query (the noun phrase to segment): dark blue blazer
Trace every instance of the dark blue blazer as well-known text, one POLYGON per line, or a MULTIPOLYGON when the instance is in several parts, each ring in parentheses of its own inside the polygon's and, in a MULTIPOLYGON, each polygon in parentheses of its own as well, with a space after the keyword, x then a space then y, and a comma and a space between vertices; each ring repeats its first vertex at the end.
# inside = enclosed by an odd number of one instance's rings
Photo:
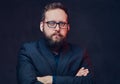
POLYGON ((55 76, 55 78, 54 82, 57 84, 93 84, 92 77, 91 69, 91 65, 87 56, 87 54, 85 54, 85 50, 80 48, 80 47, 66 43, 65 44, 62 49, 60 55, 59 62, 58 60, 58 64, 56 67, 56 63, 55 58, 50 49, 46 46, 45 41, 46 40, 41 39, 38 41, 30 42, 23 44, 23 45, 20 49, 18 56, 17 73, 18 84, 42 84, 41 82, 37 81, 36 77, 44 76, 49 75, 55 76), (89 69, 90 72, 86 77, 82 76, 83 77, 74 76, 76 75, 78 71, 82 66, 89 69))

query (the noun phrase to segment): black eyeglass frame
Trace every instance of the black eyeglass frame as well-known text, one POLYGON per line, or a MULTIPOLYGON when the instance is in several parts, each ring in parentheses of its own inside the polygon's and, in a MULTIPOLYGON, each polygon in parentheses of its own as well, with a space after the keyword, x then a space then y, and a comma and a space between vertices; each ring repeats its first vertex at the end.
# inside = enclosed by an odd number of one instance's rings
POLYGON ((49 28, 56 28, 57 25, 59 25, 59 28, 66 29, 68 28, 68 24, 70 24, 65 22, 59 21, 61 22, 50 21, 48 21, 43 23, 46 23, 49 28), (53 22, 55 24, 52 26, 49 24, 51 23, 53 22), (61 26, 62 24, 62 28, 61 26))

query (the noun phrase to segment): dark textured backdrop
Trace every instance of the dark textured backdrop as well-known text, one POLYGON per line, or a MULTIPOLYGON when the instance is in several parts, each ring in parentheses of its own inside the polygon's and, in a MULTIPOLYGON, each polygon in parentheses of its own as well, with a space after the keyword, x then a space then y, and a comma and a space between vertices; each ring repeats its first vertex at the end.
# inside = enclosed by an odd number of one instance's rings
MULTIPOLYGON (((97 84, 120 84, 120 54, 119 55, 120 49, 120 1, 118 0, 54 0, 55 1, 62 1, 69 9, 71 26, 71 30, 69 34, 69 41, 88 48, 89 53, 95 69, 96 80, 97 84)), ((7 0, 3 0, 5 1, 0 1, 0 84, 16 84, 16 69, 17 55, 18 49, 19 49, 22 42, 39 39, 41 37, 41 33, 39 30, 39 25, 41 10, 46 3, 53 1, 53 0, 12 0, 13 1, 7 0)))

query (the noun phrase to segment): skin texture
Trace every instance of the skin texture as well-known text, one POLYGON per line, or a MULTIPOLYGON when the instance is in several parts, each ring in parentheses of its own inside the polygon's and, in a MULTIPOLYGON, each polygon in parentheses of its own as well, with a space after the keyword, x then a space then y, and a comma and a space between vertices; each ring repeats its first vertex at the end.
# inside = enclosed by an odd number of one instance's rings
POLYGON ((53 21, 60 22, 60 21, 68 23, 67 19, 67 15, 66 14, 63 10, 59 9, 53 9, 55 10, 50 10, 45 13, 45 18, 44 22, 42 21, 40 24, 40 30, 44 33, 46 37, 50 39, 53 43, 55 42, 59 42, 65 39, 70 28, 68 24, 68 27, 64 29, 60 29, 58 25, 57 24, 56 28, 49 28, 46 23, 44 23, 45 22, 49 21, 53 21))
MULTIPOLYGON (((40 29, 44 34, 46 37, 50 39, 52 43, 59 42, 63 41, 67 36, 67 34, 70 29, 70 25, 68 25, 68 27, 64 29, 60 29, 58 25, 57 24, 56 28, 49 28, 45 22, 49 21, 53 21, 60 22, 60 21, 68 23, 68 18, 66 14, 63 10, 59 9, 56 9, 52 10, 48 10, 45 14, 45 20, 40 23, 40 29)), ((52 84, 53 81, 52 80, 53 76, 44 76, 42 77, 37 77, 37 80, 43 83, 44 84, 52 84)), ((84 68, 83 66, 82 68, 80 68, 76 75, 77 76, 87 76, 87 75, 89 72, 89 70, 84 68)))

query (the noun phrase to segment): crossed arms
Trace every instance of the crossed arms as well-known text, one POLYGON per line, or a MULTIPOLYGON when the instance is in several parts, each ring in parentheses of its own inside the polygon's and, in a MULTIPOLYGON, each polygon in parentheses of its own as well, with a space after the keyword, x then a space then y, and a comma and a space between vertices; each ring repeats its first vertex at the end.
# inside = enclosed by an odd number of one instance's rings
POLYGON ((20 51, 18 58, 17 72, 18 84, 54 84, 55 81, 55 83, 56 84, 93 84, 92 75, 90 75, 91 71, 90 69, 85 66, 86 68, 83 67, 79 69, 75 76, 61 75, 63 76, 55 75, 57 76, 50 75, 38 76, 35 68, 33 63, 32 63, 31 59, 28 55, 29 50, 28 53, 25 49, 26 48, 22 48, 20 51), (55 80, 54 79, 55 77, 55 80))
MULTIPOLYGON (((37 77, 37 80, 43 83, 44 84, 52 84, 53 82, 53 76, 45 76, 41 77, 37 77)), ((84 68, 83 66, 82 68, 80 68, 76 75, 77 76, 87 76, 87 75, 89 72, 89 70, 84 68)))
POLYGON ((75 76, 55 76, 55 80, 54 81, 54 76, 50 75, 42 76, 43 77, 38 77, 34 68, 31 64, 27 58, 23 58, 25 59, 21 59, 20 65, 18 65, 17 74, 18 80, 18 84, 54 84, 55 81, 55 84, 93 84, 92 78, 93 77, 89 76, 90 71, 88 69, 82 68, 79 70, 75 76), (26 60, 28 61, 25 61, 26 60))

